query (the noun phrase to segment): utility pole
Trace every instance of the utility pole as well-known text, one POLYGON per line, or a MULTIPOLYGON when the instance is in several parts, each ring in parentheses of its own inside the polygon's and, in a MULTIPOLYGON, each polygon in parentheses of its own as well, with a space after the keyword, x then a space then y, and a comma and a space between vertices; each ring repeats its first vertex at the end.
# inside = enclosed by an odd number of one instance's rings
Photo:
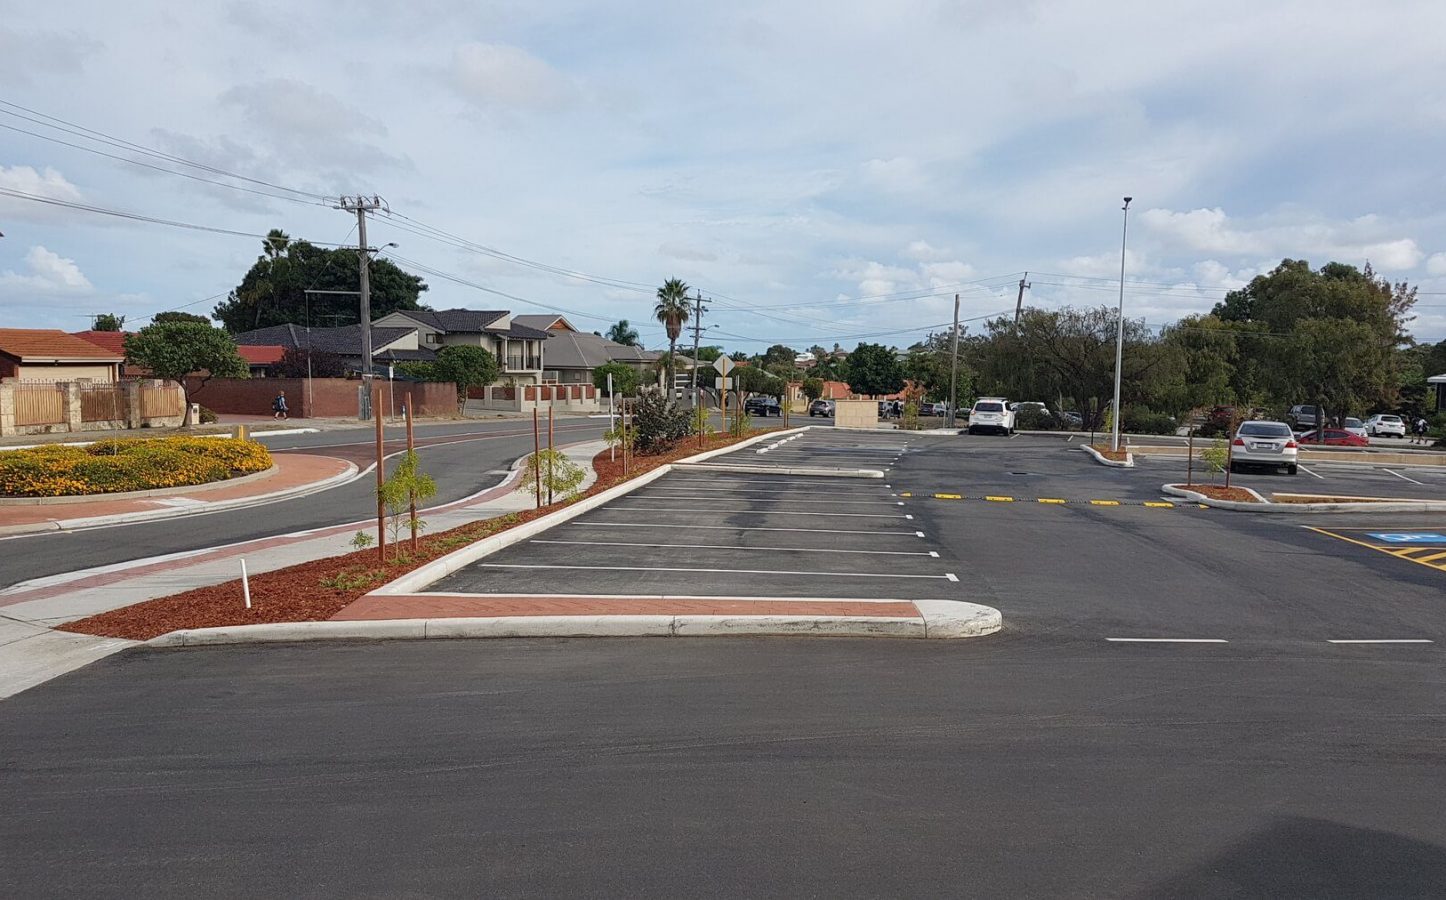
POLYGON ((959 327, 960 295, 956 293, 954 299, 953 331, 951 341, 951 364, 950 393, 947 401, 948 405, 948 427, 955 427, 956 422, 958 353, 959 327))
POLYGON ((694 329, 695 333, 692 375, 692 386, 695 397, 699 386, 698 382, 699 374, 698 355, 700 347, 701 327, 701 320, 704 309, 702 302, 701 290, 697 288, 695 299, 694 329))
POLYGON ((1032 286, 1027 280, 1028 272, 1026 271, 1018 283, 1018 292, 1014 322, 1017 326, 1022 310, 1022 301, 1025 291, 1032 286))
MULTIPOLYGON (((362 379, 367 388, 371 385, 373 376, 373 352, 371 328, 369 269, 371 249, 367 244, 366 233, 366 214, 370 211, 387 208, 385 203, 379 196, 365 197, 358 195, 340 197, 336 208, 355 213, 358 227, 359 278, 360 296, 360 317, 362 344, 362 379)), ((372 393, 368 390, 365 395, 370 398, 372 393)))

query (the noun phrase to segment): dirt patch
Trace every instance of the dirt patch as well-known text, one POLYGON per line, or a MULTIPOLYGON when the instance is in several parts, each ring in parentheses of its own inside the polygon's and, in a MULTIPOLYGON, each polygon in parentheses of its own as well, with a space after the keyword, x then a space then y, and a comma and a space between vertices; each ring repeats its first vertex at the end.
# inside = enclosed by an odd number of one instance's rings
POLYGON ((1106 459, 1117 462, 1128 462, 1128 450, 1123 448, 1119 450, 1114 450, 1105 445, 1091 445, 1093 449, 1106 459))
MULTIPOLYGON (((284 622, 326 620, 372 590, 463 546, 531 521, 663 465, 701 452, 696 438, 666 453, 630 458, 627 477, 623 476, 621 458, 611 463, 605 450, 594 459, 598 482, 574 499, 476 522, 421 538, 414 554, 407 539, 398 547, 389 544, 387 562, 380 562, 375 548, 309 562, 250 577, 253 609, 244 609, 240 579, 137 603, 58 626, 62 631, 143 641, 175 630, 284 622)), ((703 449, 718 449, 746 440, 728 435, 707 439, 703 449)))
POLYGON ((1235 487, 1225 487, 1221 485, 1205 484, 1188 484, 1175 486, 1199 493, 1211 499, 1220 500, 1253 503, 1260 503, 1259 498, 1244 489, 1235 487))

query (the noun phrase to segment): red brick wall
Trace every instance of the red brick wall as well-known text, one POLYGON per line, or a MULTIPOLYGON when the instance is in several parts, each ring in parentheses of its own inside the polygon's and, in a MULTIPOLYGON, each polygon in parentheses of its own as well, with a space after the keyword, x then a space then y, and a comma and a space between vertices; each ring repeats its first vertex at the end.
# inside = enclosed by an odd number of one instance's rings
MULTIPOLYGON (((200 379, 189 379, 193 391, 192 400, 218 413, 264 415, 271 413, 271 403, 278 393, 284 390, 292 418, 332 417, 353 418, 358 415, 357 395, 360 381, 335 378, 313 378, 309 392, 305 378, 217 379, 209 381, 197 390, 200 379)), ((382 407, 384 414, 391 415, 411 398, 414 416, 451 416, 457 413, 456 387, 446 383, 382 382, 382 407)))

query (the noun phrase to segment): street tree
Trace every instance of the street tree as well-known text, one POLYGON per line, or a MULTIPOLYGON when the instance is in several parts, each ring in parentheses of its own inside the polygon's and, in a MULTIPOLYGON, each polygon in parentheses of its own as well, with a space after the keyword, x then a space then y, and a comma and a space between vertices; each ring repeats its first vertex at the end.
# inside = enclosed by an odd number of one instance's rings
POLYGON ((338 378, 346 376, 345 358, 335 352, 293 347, 285 350, 280 361, 272 368, 276 377, 293 378, 338 378))
MULTIPOLYGON (((233 333, 282 324, 329 326, 355 324, 360 321, 359 296, 355 293, 313 293, 308 297, 307 291, 358 292, 360 278, 357 251, 350 249, 326 249, 302 240, 293 240, 277 229, 263 241, 263 253, 225 300, 214 308, 214 317, 233 333)), ((405 272, 387 258, 374 258, 369 267, 371 313, 376 318, 395 311, 423 309, 417 299, 427 287, 421 278, 405 272)))
POLYGON ((879 344, 862 343, 848 356, 844 370, 845 378, 853 392, 868 396, 896 393, 904 387, 904 373, 894 350, 879 344))
POLYGON ((621 397, 628 397, 636 395, 641 379, 640 374, 636 368, 620 362, 614 361, 594 368, 592 377, 593 383, 599 392, 606 392, 608 383, 608 375, 612 376, 614 395, 621 397))
POLYGON ((690 300, 687 296, 688 285, 680 279, 670 278, 657 290, 654 314, 657 321, 664 325, 669 340, 667 382, 670 390, 675 381, 675 368, 673 362, 675 358, 676 343, 684 324, 689 321, 691 314, 690 300))
POLYGON ((470 387, 485 387, 493 383, 499 375, 499 365, 496 355, 479 346, 465 345, 454 345, 441 348, 433 365, 433 373, 438 380, 455 384, 460 404, 464 401, 470 387))
POLYGON ((118 332, 122 330, 125 322, 125 316, 107 313, 96 316, 92 327, 94 331, 111 332, 118 332))
POLYGON ((813 401, 819 399, 822 395, 824 387, 822 380, 812 377, 806 377, 802 383, 802 391, 809 401, 813 401))
POLYGON ((249 366, 238 353, 234 340, 222 329, 198 323, 162 323, 151 325, 125 338, 124 346, 127 362, 150 370, 157 377, 177 382, 181 386, 185 401, 183 426, 191 426, 191 398, 213 378, 247 378, 249 366))
POLYGON ((640 346, 640 336, 638 331, 631 327, 627 319, 622 319, 610 326, 605 336, 606 339, 615 343, 631 346, 640 346))
POLYGON ((151 319, 152 324, 177 323, 196 323, 210 326, 213 322, 209 317, 181 311, 165 311, 154 315, 151 319))

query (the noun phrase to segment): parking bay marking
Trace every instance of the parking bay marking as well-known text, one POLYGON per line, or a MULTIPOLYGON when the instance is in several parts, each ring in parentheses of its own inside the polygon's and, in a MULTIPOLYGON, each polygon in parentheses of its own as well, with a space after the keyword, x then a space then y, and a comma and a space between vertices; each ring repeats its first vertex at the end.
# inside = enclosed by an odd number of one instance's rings
MULTIPOLYGON (((785 516, 834 517, 859 518, 913 519, 912 515, 807 512, 797 512, 781 510, 727 510, 731 514, 745 514, 785 516)), ((601 509, 628 512, 667 512, 672 511, 697 513, 698 509, 690 507, 628 507, 609 505, 601 509)))
POLYGON ((883 497, 846 500, 809 500, 769 497, 744 498, 706 497, 683 495, 660 494, 649 491, 647 494, 634 497, 639 500, 656 499, 670 501, 693 500, 710 504, 725 503, 762 503, 785 504, 834 505, 851 505, 881 503, 893 504, 895 501, 883 497))
POLYGON ((922 538, 926 535, 921 531, 881 531, 749 526, 642 523, 608 522, 608 521, 565 522, 562 527, 604 527, 609 528, 624 527, 711 530, 792 532, 814 534, 844 534, 882 536, 911 536, 922 538))
POLYGON ((1334 644, 1430 644, 1434 641, 1427 639, 1332 639, 1327 642, 1334 644))
POLYGON ((1364 532, 1364 536, 1372 538, 1382 543, 1374 543, 1315 526, 1304 526, 1309 530, 1436 570, 1446 572, 1446 553, 1442 549, 1446 542, 1446 535, 1439 532, 1364 532))
POLYGON ((777 547, 758 548, 727 544, 723 545, 647 543, 610 541, 576 541, 541 539, 535 539, 528 542, 534 544, 660 548, 705 549, 733 550, 755 552, 761 549, 771 552, 776 551, 790 552, 921 556, 939 558, 938 551, 895 551, 860 549, 777 547))
POLYGON ((479 563, 480 568, 570 570, 595 571, 638 571, 689 572, 719 574, 799 575, 805 576, 853 578, 857 577, 902 578, 959 581, 952 572, 939 575, 906 573, 838 572, 768 569, 762 570, 684 567, 600 566, 546 564, 523 564, 479 563))

